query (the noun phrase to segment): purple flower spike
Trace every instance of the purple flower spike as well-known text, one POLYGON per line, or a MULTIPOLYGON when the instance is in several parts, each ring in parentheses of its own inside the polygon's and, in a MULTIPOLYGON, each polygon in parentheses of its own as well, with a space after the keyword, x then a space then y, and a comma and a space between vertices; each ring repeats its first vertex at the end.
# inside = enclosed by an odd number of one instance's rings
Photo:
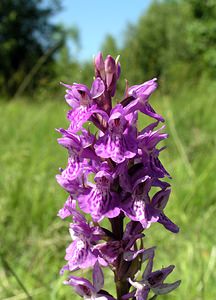
POLYGON ((104 277, 101 267, 108 267, 114 274, 114 283, 116 287, 117 300, 135 299, 140 300, 147 300, 150 292, 154 294, 151 299, 156 299, 157 295, 169 293, 179 286, 180 282, 168 283, 163 283, 175 267, 171 265, 153 272, 153 263, 155 247, 145 248, 147 236, 143 233, 157 222, 164 226, 158 226, 158 231, 166 229, 174 233, 178 232, 179 228, 165 215, 164 211, 169 199, 171 188, 170 183, 166 182, 167 177, 171 178, 159 158, 160 152, 167 147, 158 145, 168 138, 168 134, 163 132, 165 126, 158 125, 165 120, 152 108, 148 100, 157 87, 156 77, 139 85, 129 86, 127 81, 124 95, 117 105, 113 99, 121 72, 119 56, 115 59, 109 55, 105 59, 100 52, 94 59, 95 75, 91 88, 83 84, 63 85, 67 88, 65 98, 71 108, 66 117, 70 123, 67 129, 61 128, 57 130, 62 136, 58 139, 58 143, 68 151, 68 159, 66 167, 56 176, 57 182, 70 194, 64 205, 58 212, 58 216, 63 219, 68 218, 73 219, 68 228, 72 239, 66 250, 65 258, 67 262, 60 273, 69 272, 69 277, 65 284, 72 286, 76 293, 85 299, 114 300, 113 296, 107 291, 103 289, 104 283, 104 277), (138 129, 140 112, 156 120, 142 129, 138 129), (92 281, 70 274, 87 268, 92 274, 92 281), (137 277, 145 261, 145 269, 142 278, 137 277))

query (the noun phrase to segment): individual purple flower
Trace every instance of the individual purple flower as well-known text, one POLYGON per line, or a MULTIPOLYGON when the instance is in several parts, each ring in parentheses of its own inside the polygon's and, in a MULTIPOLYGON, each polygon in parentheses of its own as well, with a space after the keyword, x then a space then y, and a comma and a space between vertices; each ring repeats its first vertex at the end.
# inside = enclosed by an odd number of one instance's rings
POLYGON ((157 222, 159 218, 158 213, 158 211, 152 207, 151 203, 150 202, 150 198, 148 194, 151 188, 152 184, 152 180, 149 176, 145 176, 145 177, 138 180, 137 181, 133 187, 133 190, 131 195, 127 200, 123 202, 122 207, 123 210, 128 217, 132 220, 140 222, 142 224, 143 228, 148 228, 151 224, 152 223, 157 222))
POLYGON ((96 154, 103 158, 111 158, 114 162, 118 163, 122 163, 126 159, 132 158, 136 155, 137 151, 136 131, 134 131, 128 121, 127 122, 125 111, 121 104, 118 104, 111 112, 110 117, 108 121, 108 128, 103 136, 99 137, 98 141, 94 144, 96 154))
POLYGON ((156 78, 153 79, 148 81, 140 85, 131 86, 127 91, 127 93, 128 97, 121 102, 122 104, 125 108, 127 112, 127 113, 136 111, 138 110, 143 113, 159 121, 164 122, 164 121, 163 117, 156 113, 149 103, 148 99, 152 93, 156 90, 157 86, 156 78))
POLYGON ((75 133, 79 131, 82 127, 84 123, 90 119, 93 114, 99 114, 106 118, 106 113, 99 109, 95 101, 104 93, 105 87, 103 82, 99 77, 94 80, 90 91, 84 84, 76 84, 76 83, 71 86, 69 85, 64 85, 68 88, 66 91, 66 95, 65 97, 68 104, 74 108, 69 111, 67 116, 70 122, 69 131, 75 133))
POLYGON ((158 122, 151 124, 145 128, 141 132, 138 136, 137 138, 138 142, 138 147, 144 151, 149 152, 151 152, 156 146, 159 142, 167 138, 168 138, 168 134, 164 133, 161 133, 161 131, 166 127, 164 126, 163 126, 157 130, 153 131, 153 130, 158 124, 158 122))
POLYGON ((73 223, 70 224, 70 229, 69 229, 71 237, 73 241, 67 248, 65 258, 68 262, 67 265, 62 268, 61 273, 62 273, 66 270, 73 271, 78 269, 82 269, 94 266, 97 261, 104 265, 106 265, 105 261, 99 256, 99 252, 94 249, 96 243, 103 237, 104 233, 99 227, 93 225, 88 223, 82 214, 77 211, 78 210, 68 208, 73 216, 73 223))
POLYGON ((159 142, 167 138, 169 136, 165 133, 161 133, 161 131, 166 127, 164 126, 163 126, 157 130, 153 131, 153 130, 158 124, 158 122, 151 124, 142 130, 140 134, 139 134, 137 138, 138 142, 138 152, 137 161, 142 161, 147 174, 152 177, 161 178, 162 178, 166 176, 170 177, 170 175, 166 170, 162 164, 159 159, 159 155, 161 151, 165 149, 163 146, 161 149, 157 149, 156 147, 159 142))
POLYGON ((154 195, 152 199, 151 204, 154 208, 158 210, 158 223, 161 223, 165 228, 174 233, 178 233, 179 231, 179 227, 175 224, 165 215, 163 211, 168 201, 171 190, 169 189, 165 189, 167 190, 161 190, 154 195))
POLYGON ((148 258, 148 262, 144 272, 142 276, 142 280, 138 281, 135 281, 131 279, 129 279, 130 284, 136 289, 131 293, 126 294, 122 298, 123 300, 136 297, 135 298, 138 300, 147 300, 148 295, 151 289, 155 295, 167 294, 177 288, 180 284, 181 281, 179 280, 173 283, 164 283, 164 281, 171 272, 173 271, 174 267, 175 266, 171 265, 167 267, 157 271, 152 272, 153 264, 154 253, 154 249, 150 248, 143 252, 143 261, 147 260, 148 258))
POLYGON ((82 174, 87 171, 91 171, 91 165, 87 159, 88 158, 98 160, 98 159, 94 152, 90 147, 94 140, 94 136, 83 129, 82 135, 77 135, 63 129, 57 130, 64 136, 58 139, 58 143, 64 147, 68 149, 69 156, 68 160, 68 164, 66 168, 61 173, 62 177, 70 181, 72 181, 77 178, 82 174))
POLYGON ((117 216, 120 212, 120 204, 118 194, 110 190, 111 184, 113 180, 112 174, 107 165, 108 164, 103 164, 100 171, 96 173, 95 178, 94 176, 95 183, 85 189, 82 194, 79 195, 78 200, 80 208, 86 213, 90 213, 94 221, 101 221, 105 217, 112 218, 117 216))
POLYGON ((101 96, 103 93, 105 89, 103 81, 99 78, 96 78, 93 82, 91 89, 90 91, 87 86, 83 84, 79 84, 75 83, 72 85, 62 84, 67 88, 65 98, 68 104, 75 109, 81 106, 85 107, 89 107, 93 104, 93 100, 101 96))
POLYGON ((75 276, 69 276, 68 280, 64 281, 65 284, 73 287, 77 294, 78 294, 85 299, 89 299, 94 300, 96 299, 101 300, 114 300, 114 299, 111 295, 106 292, 102 290, 102 288, 104 284, 104 278, 102 270, 99 265, 98 263, 95 263, 93 270, 93 284, 88 280, 87 279, 75 276))

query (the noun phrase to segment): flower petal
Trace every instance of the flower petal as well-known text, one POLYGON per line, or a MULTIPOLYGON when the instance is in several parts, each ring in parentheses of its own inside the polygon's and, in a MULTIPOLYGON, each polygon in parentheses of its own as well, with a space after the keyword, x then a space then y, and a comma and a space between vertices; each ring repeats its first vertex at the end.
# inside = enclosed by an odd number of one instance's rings
POLYGON ((98 262, 96 262, 93 269, 93 285, 96 291, 97 292, 101 290, 104 284, 104 278, 103 273, 101 267, 100 267, 98 262))
POLYGON ((166 294, 172 291, 178 287, 180 285, 181 281, 182 280, 179 280, 175 282, 170 284, 169 283, 163 284, 162 284, 159 286, 155 288, 152 288, 152 290, 155 294, 159 295, 166 294))

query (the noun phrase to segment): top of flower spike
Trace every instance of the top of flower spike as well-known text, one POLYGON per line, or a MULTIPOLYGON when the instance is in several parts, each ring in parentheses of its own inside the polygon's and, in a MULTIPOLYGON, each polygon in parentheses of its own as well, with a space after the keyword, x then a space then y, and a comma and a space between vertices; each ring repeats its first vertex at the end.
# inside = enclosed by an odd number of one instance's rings
POLYGON ((104 82, 106 84, 107 90, 111 97, 114 96, 115 93, 117 80, 119 79, 121 70, 120 65, 119 61, 118 63, 118 57, 115 61, 112 56, 108 55, 105 60, 104 60, 101 52, 99 52, 94 61, 95 65, 95 76, 101 78, 104 82))

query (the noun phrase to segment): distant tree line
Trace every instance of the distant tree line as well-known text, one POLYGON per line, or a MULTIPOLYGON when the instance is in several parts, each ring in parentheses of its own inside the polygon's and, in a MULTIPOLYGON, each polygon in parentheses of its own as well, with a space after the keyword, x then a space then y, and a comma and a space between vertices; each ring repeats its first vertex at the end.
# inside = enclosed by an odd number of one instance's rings
POLYGON ((157 76, 166 82, 165 86, 169 86, 168 80, 171 86, 177 81, 182 82, 191 78, 198 79, 204 72, 211 76, 216 77, 216 0, 159 0, 153 1, 148 10, 143 14, 135 25, 128 25, 125 33, 125 37, 123 47, 119 48, 116 46, 117 42, 109 35, 104 42, 103 49, 107 54, 110 48, 116 55, 122 53, 121 63, 123 61, 123 68, 130 77, 129 79, 132 83, 137 82, 157 76))
MULTIPOLYGON (((156 76, 165 81, 167 86, 192 78, 197 79, 204 73, 216 77, 216 0, 160 0, 152 2, 149 8, 140 18, 136 24, 128 24, 125 30, 123 44, 119 46, 119 41, 109 34, 106 38, 101 48, 104 54, 121 55, 121 61, 123 72, 129 74, 129 80, 131 84, 151 78, 156 76)), ((45 6, 46 0, 0 0, 0 94, 4 94, 10 97, 20 93, 31 93, 35 90, 49 86, 52 90, 57 81, 88 81, 91 68, 88 62, 82 66, 76 61, 76 56, 71 54, 66 42, 68 35, 72 36, 74 44, 78 45, 79 40, 78 31, 74 29, 69 31, 58 25, 53 24, 50 18, 60 10, 60 0, 51 1, 45 6)))
POLYGON ((51 75, 56 51, 64 45, 65 39, 65 31, 59 26, 52 23, 50 18, 58 12, 60 8, 60 2, 57 0, 52 1, 32 0, 1 0, 0 4, 0 80, 1 94, 5 93, 11 96, 15 93, 26 77, 32 70, 37 69, 36 65, 41 64, 40 72, 35 76, 30 85, 31 89, 37 87, 41 78, 51 75))

